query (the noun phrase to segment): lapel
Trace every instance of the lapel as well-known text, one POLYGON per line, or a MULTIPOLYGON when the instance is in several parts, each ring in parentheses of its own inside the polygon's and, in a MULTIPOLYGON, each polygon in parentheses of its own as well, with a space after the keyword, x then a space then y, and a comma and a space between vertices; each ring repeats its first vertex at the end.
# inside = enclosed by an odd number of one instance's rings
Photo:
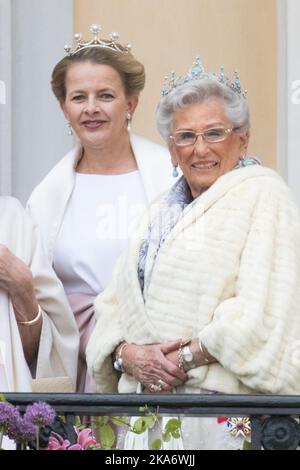
MULTIPOLYGON (((123 312, 124 317, 127 318, 130 312, 131 319, 128 328, 130 336, 130 341, 142 344, 153 344, 160 340, 161 336, 157 327, 151 320, 150 316, 147 311, 147 303, 145 303, 140 286, 138 275, 139 249, 140 251, 141 242, 147 230, 149 219, 149 211, 142 218, 133 237, 131 239, 125 261, 125 266, 120 275, 121 282, 126 284, 128 290, 125 291, 130 294, 125 305, 124 300, 121 296, 120 303, 120 308, 123 312), (137 324, 139 328, 135 328, 137 324), (126 273, 124 276, 124 269, 126 273)), ((159 210, 159 206, 155 206, 155 212, 159 210)))
MULTIPOLYGON (((53 258, 53 254, 54 244, 64 216, 68 201, 74 188, 75 180, 75 167, 78 160, 78 156, 80 152, 80 147, 74 147, 53 170, 53 175, 49 174, 49 179, 51 182, 51 190, 52 202, 51 207, 53 211, 52 217, 48 215, 48 220, 49 222, 47 239, 49 239, 48 254, 52 264, 53 258)), ((45 192, 46 199, 50 195, 46 192, 45 192)))
POLYGON ((159 194, 168 189, 174 184, 174 178, 172 178, 171 171, 170 156, 168 150, 164 147, 139 136, 131 135, 130 137, 131 145, 141 177, 147 198, 149 204, 159 195, 159 194))

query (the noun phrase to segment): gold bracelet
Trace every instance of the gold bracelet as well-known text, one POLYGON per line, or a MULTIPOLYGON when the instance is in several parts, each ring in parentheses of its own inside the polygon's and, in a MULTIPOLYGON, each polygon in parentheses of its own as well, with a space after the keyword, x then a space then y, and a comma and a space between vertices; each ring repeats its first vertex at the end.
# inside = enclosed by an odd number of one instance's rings
POLYGON ((182 348, 184 344, 184 341, 182 340, 179 347, 178 351, 177 355, 178 353, 178 368, 182 370, 184 369, 184 364, 182 348))
POLYGON ((17 321, 18 324, 26 326, 30 326, 33 325, 38 322, 38 321, 42 315, 42 310, 39 304, 38 307, 38 312, 35 318, 29 321, 17 321))
POLYGON ((200 340, 199 342, 199 346, 203 359, 205 363, 210 363, 210 361, 206 354, 205 353, 203 349, 203 346, 200 340))
POLYGON ((119 350, 117 352, 116 359, 118 359, 122 358, 122 353, 125 347, 129 345, 128 344, 126 341, 124 341, 119 348, 119 350))
POLYGON ((124 342, 118 343, 120 344, 116 347, 114 352, 113 355, 114 360, 116 360, 121 356, 123 348, 124 348, 124 346, 128 344, 126 341, 122 341, 124 342))

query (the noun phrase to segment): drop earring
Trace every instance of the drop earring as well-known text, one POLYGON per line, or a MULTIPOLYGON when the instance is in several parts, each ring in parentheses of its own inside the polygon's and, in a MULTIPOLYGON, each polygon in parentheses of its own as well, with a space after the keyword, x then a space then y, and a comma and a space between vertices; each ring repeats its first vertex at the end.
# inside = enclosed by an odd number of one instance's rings
POLYGON ((132 115, 128 110, 126 113, 127 125, 127 129, 129 133, 131 129, 131 125, 132 115))
POLYGON ((69 136, 73 135, 73 131, 71 125, 70 121, 69 123, 68 121, 68 134, 69 136))
POLYGON ((177 178, 179 174, 176 166, 173 167, 172 176, 175 178, 177 178))

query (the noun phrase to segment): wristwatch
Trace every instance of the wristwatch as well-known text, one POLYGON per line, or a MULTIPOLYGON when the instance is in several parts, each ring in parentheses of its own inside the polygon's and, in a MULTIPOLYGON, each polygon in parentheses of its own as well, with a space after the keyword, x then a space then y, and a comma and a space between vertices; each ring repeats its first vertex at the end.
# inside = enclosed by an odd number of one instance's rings
POLYGON ((116 359, 113 363, 113 365, 114 369, 118 371, 118 372, 125 373, 125 371, 122 358, 120 357, 116 359))
POLYGON ((192 369, 194 366, 194 362, 193 364, 194 357, 192 352, 189 346, 187 345, 182 348, 182 355, 184 367, 187 370, 192 369))

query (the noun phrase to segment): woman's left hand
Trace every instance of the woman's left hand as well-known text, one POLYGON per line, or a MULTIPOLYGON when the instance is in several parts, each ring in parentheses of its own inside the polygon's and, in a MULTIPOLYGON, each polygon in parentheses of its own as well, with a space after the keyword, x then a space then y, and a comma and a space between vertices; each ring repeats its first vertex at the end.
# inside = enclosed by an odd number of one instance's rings
POLYGON ((174 387, 181 385, 186 381, 187 377, 184 371, 178 368, 178 364, 173 363, 167 360, 166 356, 170 351, 177 350, 180 344, 181 340, 149 345, 142 345, 128 344, 122 354, 123 364, 125 371, 134 377, 148 390, 152 392, 162 391, 169 391, 174 387))
POLYGON ((0 288, 4 289, 11 295, 20 290, 28 287, 28 282, 30 278, 32 278, 30 269, 26 266, 24 262, 17 257, 5 246, 0 244, 0 288))
MULTIPOLYGON (((13 306, 17 322, 26 322, 35 318, 39 310, 38 304, 35 293, 33 278, 30 268, 20 259, 16 256, 5 246, 0 244, 0 288, 6 291, 10 296, 13 306)), ((42 319, 35 324, 29 327, 19 325, 24 352, 28 364, 30 364, 35 360, 37 353, 42 321, 42 319)))
POLYGON ((20 259, 16 256, 5 246, 0 244, 0 288, 8 292, 11 298, 14 308, 17 320, 18 321, 25 321, 32 320, 38 311, 38 304, 35 296, 32 273, 29 267, 20 259))

